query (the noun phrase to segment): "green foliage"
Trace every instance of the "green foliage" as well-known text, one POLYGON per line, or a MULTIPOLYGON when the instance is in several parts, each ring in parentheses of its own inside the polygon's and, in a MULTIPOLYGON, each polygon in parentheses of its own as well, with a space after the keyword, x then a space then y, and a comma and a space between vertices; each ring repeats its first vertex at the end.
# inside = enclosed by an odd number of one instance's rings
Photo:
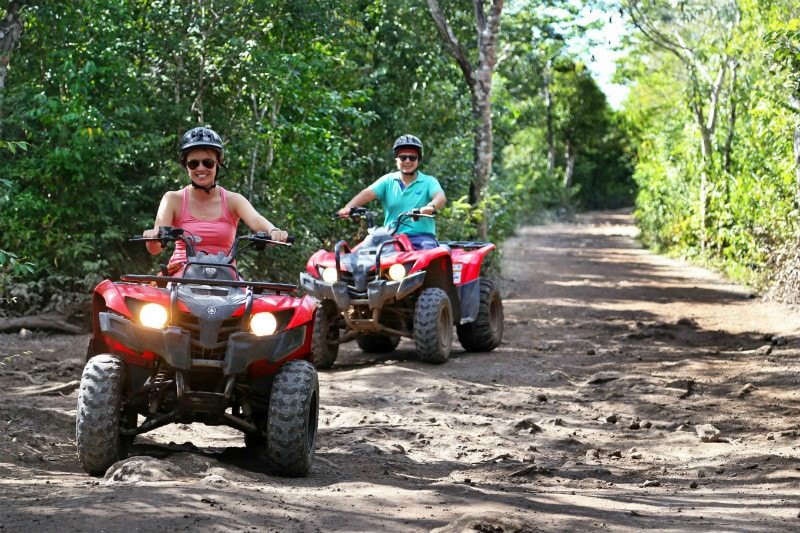
MULTIPOLYGON (((417 0, 359 0, 355 2, 266 0, 123 0, 43 0, 25 5, 19 14, 25 26, 10 63, 0 107, 0 126, 6 158, 0 192, 0 250, 4 250, 0 285, 14 284, 17 311, 68 306, 71 291, 86 294, 100 278, 155 270, 167 257, 150 257, 144 249, 125 240, 151 226, 161 196, 188 183, 175 159, 179 134, 192 126, 210 125, 224 136, 227 170, 219 184, 245 195, 262 214, 297 237, 295 246, 240 258, 245 276, 293 282, 310 254, 343 236, 329 215, 359 190, 393 168, 391 141, 403 132, 419 135, 426 145, 422 170, 439 178, 450 200, 439 221, 443 239, 473 239, 476 221, 486 220, 491 238, 499 244, 532 210, 571 205, 598 206, 623 204, 630 191, 625 132, 588 76, 565 50, 576 11, 567 1, 549 2, 565 11, 538 10, 533 2, 516 3, 504 19, 500 36, 501 58, 495 80, 495 166, 482 205, 471 208, 465 204, 471 180, 474 146, 470 96, 462 74, 442 44, 424 3, 417 0), (557 169, 548 174, 542 86, 547 59, 558 55, 566 67, 554 77, 557 169), (572 187, 564 188, 564 148, 568 141, 581 144, 572 187)), ((468 50, 476 50, 473 6, 458 0, 441 1, 454 31, 468 50)))
MULTIPOLYGON (((716 126, 710 139, 711 153, 704 157, 697 118, 692 112, 696 89, 684 66, 674 54, 641 41, 626 65, 627 76, 635 85, 626 104, 625 120, 637 146, 635 178, 640 188, 637 200, 637 214, 644 242, 659 249, 704 259, 753 284, 768 281, 772 258, 778 250, 793 242, 798 228, 798 185, 792 135, 800 120, 800 107, 792 106, 799 89, 798 8, 791 2, 743 0, 736 3, 742 17, 732 34, 730 46, 735 48, 736 62, 720 86, 716 126), (704 174, 708 180, 705 226, 708 242, 702 243, 701 178, 704 174)), ((696 49, 700 65, 713 73, 719 66, 719 44, 703 43, 696 49)), ((681 31, 690 31, 690 23, 681 31)))

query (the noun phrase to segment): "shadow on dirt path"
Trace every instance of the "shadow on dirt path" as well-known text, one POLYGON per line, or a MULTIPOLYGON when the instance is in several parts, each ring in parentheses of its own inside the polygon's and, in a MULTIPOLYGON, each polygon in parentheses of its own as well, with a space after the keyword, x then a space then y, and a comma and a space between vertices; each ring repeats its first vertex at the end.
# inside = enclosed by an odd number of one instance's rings
POLYGON ((800 315, 793 309, 772 304, 706 270, 650 254, 639 246, 627 212, 581 214, 574 222, 524 228, 504 245, 502 290, 506 316, 505 342, 492 353, 466 354, 456 344, 451 360, 435 367, 415 360, 412 342, 404 340, 396 352, 379 357, 363 355, 354 345, 345 347, 335 368, 321 373, 321 413, 316 463, 308 479, 285 479, 272 476, 246 454, 240 433, 225 428, 178 425, 163 427, 138 439, 131 458, 113 467, 104 479, 82 475, 73 450, 75 393, 36 394, 36 390, 75 379, 80 373, 86 338, 37 334, 32 340, 0 334, 5 363, 0 369, 0 499, 7 503, 0 512, 4 531, 129 530, 277 531, 693 531, 775 532, 800 528, 800 478, 797 437, 800 430, 800 315))

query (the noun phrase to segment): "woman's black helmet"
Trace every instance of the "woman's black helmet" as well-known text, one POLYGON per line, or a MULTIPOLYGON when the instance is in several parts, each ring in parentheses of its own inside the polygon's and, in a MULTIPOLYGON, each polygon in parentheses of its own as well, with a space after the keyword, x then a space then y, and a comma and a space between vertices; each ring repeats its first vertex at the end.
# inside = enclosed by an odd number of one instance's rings
POLYGON ((413 135, 407 134, 402 135, 395 140, 393 147, 393 151, 396 157, 396 155, 399 149, 404 148, 414 148, 418 151, 420 159, 422 158, 423 154, 423 145, 419 138, 413 135))
POLYGON ((221 137, 216 132, 209 128, 203 127, 196 127, 189 130, 183 134, 180 145, 180 162, 183 167, 186 163, 186 156, 191 149, 200 148, 208 148, 217 152, 220 164, 224 158, 224 150, 221 137))

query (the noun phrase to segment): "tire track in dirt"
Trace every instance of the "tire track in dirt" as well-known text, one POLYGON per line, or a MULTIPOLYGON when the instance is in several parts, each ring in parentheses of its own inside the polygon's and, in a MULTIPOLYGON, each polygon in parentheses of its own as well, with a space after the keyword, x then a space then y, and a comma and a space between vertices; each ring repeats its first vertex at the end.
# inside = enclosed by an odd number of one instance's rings
POLYGON ((466 354, 456 344, 449 362, 435 366, 416 361, 411 341, 403 340, 395 352, 378 357, 362 355, 354 343, 344 348, 334 368, 320 373, 320 427, 316 460, 309 478, 287 479, 268 475, 244 453, 241 434, 223 427, 171 425, 138 438, 133 457, 104 479, 81 474, 74 451, 75 393, 30 394, 31 389, 74 379, 81 366, 86 337, 35 335, 32 340, 0 334, 0 351, 11 356, 0 369, 0 478, 0 523, 5 531, 153 529, 228 531, 500 531, 638 531, 646 529, 685 531, 795 531, 800 523, 800 475, 797 466, 800 401, 800 321, 795 310, 753 298, 751 292, 705 270, 648 253, 637 244, 629 213, 582 214, 573 222, 523 228, 504 245, 502 290, 506 314, 505 341, 490 354, 466 354), (703 433, 706 423, 720 432, 703 433))

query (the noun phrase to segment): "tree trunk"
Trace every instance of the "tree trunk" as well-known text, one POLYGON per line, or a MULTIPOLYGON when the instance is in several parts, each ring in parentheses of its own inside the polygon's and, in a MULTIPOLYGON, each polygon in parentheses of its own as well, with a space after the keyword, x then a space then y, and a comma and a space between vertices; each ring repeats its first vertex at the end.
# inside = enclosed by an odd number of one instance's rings
POLYGON ((544 76, 544 97, 546 108, 546 139, 548 151, 547 152, 547 170, 548 176, 553 177, 555 170, 556 150, 554 136, 553 113, 553 104, 551 91, 552 75, 552 61, 548 59, 545 67, 544 76))
POLYGON ((19 41, 22 29, 22 25, 19 12, 25 2, 22 0, 11 0, 6 10, 6 17, 0 24, 0 135, 2 135, 2 118, 4 114, 3 100, 6 80, 12 52, 19 41))
MULTIPOLYGON (((439 5, 437 0, 427 0, 429 11, 446 46, 463 72, 472 96, 472 113, 476 123, 474 127, 475 142, 474 149, 473 178, 470 187, 470 202, 473 207, 479 206, 483 198, 484 190, 488 184, 491 174, 493 155, 492 109, 491 104, 492 77, 496 61, 496 44, 504 0, 492 0, 488 13, 485 12, 483 0, 473 0, 476 22, 478 49, 478 63, 474 66, 470 63, 465 52, 448 23, 439 5)), ((482 216, 477 228, 478 239, 486 240, 487 228, 486 216, 482 216)))
POLYGON ((571 143, 567 140, 565 153, 566 163, 564 178, 563 183, 565 189, 569 189, 572 185, 572 181, 574 173, 574 169, 576 161, 576 153, 571 143))
MULTIPOLYGON (((470 192, 470 203, 474 206, 480 205, 483 199, 483 193, 490 179, 493 159, 493 134, 490 97, 488 93, 490 89, 490 81, 488 90, 482 83, 476 84, 481 89, 473 94, 473 112, 476 118, 475 130, 475 150, 473 168, 473 187, 470 192)), ((487 228, 486 217, 484 216, 479 219, 477 231, 479 239, 487 239, 487 228)), ((491 71, 486 74, 491 78, 491 71)))
MULTIPOLYGON (((796 122, 793 131, 793 150, 795 169, 795 206, 800 208, 800 122, 796 122)), ((798 91, 791 95, 789 101, 789 105, 796 115, 800 115, 800 87, 798 91)))

